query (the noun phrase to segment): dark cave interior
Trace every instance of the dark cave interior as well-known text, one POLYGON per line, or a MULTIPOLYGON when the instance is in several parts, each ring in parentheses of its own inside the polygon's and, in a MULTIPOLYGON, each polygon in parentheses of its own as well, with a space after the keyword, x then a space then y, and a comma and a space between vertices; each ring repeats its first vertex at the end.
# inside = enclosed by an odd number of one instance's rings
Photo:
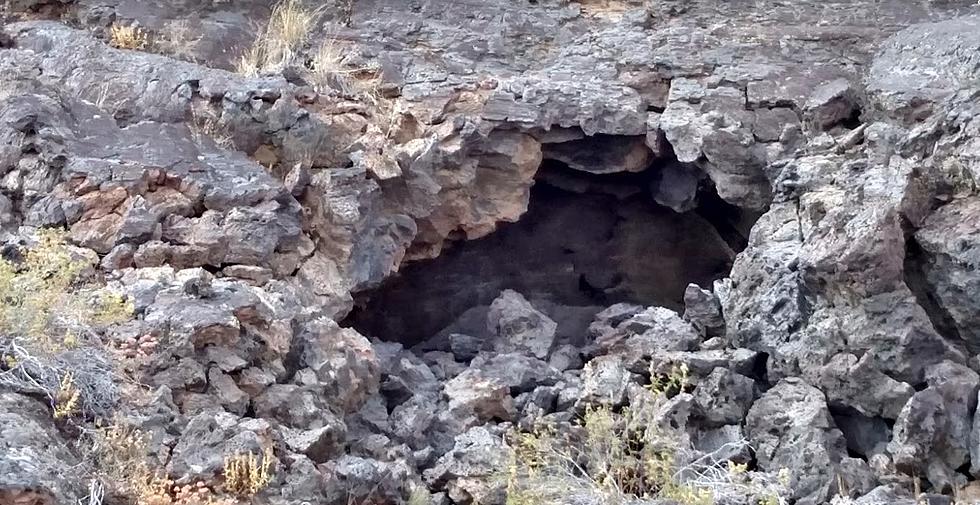
POLYGON ((747 234, 755 218, 722 201, 704 178, 698 190, 696 208, 682 214, 654 202, 652 194, 659 181, 658 163, 642 172, 599 175, 573 170, 559 162, 546 160, 539 169, 528 209, 517 223, 502 223, 494 233, 477 240, 451 242, 437 258, 409 263, 380 286, 355 295, 355 308, 343 323, 369 336, 414 346, 435 336, 458 332, 479 337, 484 332, 486 308, 505 289, 515 289, 559 323, 559 334, 581 332, 598 310, 623 301, 682 310, 684 289, 690 282, 706 286, 729 273, 735 254, 744 247, 747 234))

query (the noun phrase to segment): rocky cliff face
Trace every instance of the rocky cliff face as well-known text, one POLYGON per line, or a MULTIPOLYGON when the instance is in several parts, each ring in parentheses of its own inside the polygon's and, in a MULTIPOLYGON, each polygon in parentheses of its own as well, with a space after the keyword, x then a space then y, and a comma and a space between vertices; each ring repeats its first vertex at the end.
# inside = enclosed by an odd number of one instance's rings
MULTIPOLYGON (((682 364, 690 371, 688 390, 672 398, 670 419, 697 457, 745 441, 728 459, 749 464, 754 474, 784 476, 789 502, 814 505, 847 496, 862 504, 914 503, 913 490, 967 496, 980 474, 979 360, 980 282, 980 15, 974 1, 796 1, 428 1, 360 0, 326 5, 301 55, 279 71, 250 77, 231 71, 271 9, 270 1, 16 0, 6 2, 0 44, 0 234, 6 244, 19 244, 38 227, 63 227, 113 289, 134 302, 136 318, 105 333, 107 345, 149 335, 160 342, 136 370, 148 393, 115 407, 127 424, 151 434, 151 453, 178 483, 219 480, 226 455, 274 448, 276 479, 257 499, 263 503, 402 503, 416 488, 430 491, 434 503, 501 503, 504 489, 496 476, 507 459, 506 432, 545 420, 568 428, 589 405, 634 405, 657 374, 682 364), (151 35, 146 50, 117 49, 107 42, 107 27, 135 24, 151 35), (317 48, 326 43, 340 55, 326 85, 309 77, 317 48)), ((87 495, 70 429, 55 424, 35 392, 0 384, 0 503, 70 503, 87 495)), ((728 493, 722 503, 750 503, 758 497, 728 493)))

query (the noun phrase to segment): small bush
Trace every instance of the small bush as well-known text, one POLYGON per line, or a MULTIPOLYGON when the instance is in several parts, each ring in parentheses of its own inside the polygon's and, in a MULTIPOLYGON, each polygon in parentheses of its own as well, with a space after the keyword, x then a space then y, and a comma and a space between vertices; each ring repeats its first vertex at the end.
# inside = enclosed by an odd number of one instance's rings
POLYGON ((741 498, 772 499, 774 504, 786 503, 779 498, 780 488, 756 475, 749 476, 746 467, 718 458, 714 454, 698 455, 687 444, 685 436, 672 428, 656 425, 656 414, 664 399, 683 391, 686 386, 687 370, 679 367, 667 377, 654 378, 648 399, 619 411, 607 406, 588 407, 578 424, 563 433, 552 426, 541 427, 531 433, 516 433, 511 436, 512 457, 506 476, 507 505, 538 505, 579 501, 591 503, 616 504, 649 499, 666 499, 685 505, 710 505, 718 501, 741 498))
POLYGON ((73 416, 79 412, 79 408, 80 392, 75 384, 72 372, 66 372, 55 395, 54 402, 53 415, 55 419, 62 419, 73 416))
POLYGON ((244 75, 253 76, 270 72, 278 72, 294 62, 299 51, 307 42, 311 32, 320 16, 320 10, 307 8, 301 0, 281 0, 273 9, 267 25, 261 29, 254 43, 239 59, 237 70, 244 75))
POLYGON ((67 245, 61 232, 50 230, 41 230, 35 245, 22 252, 23 261, 16 263, 0 258, 0 331, 3 335, 28 340, 33 346, 49 350, 71 349, 98 340, 92 328, 128 319, 132 313, 132 306, 118 295, 105 291, 102 287, 83 278, 83 274, 90 264, 75 255, 67 245))
POLYGON ((21 392, 48 395, 57 418, 64 418, 79 414, 95 417, 108 415, 118 399, 118 391, 114 381, 114 364, 104 351, 97 331, 99 327, 128 319, 132 313, 132 306, 119 296, 105 291, 100 285, 85 278, 84 274, 90 265, 65 243, 62 232, 45 230, 38 233, 36 244, 16 254, 20 256, 18 262, 0 258, 0 384, 21 392))
POLYGON ((271 448, 266 448, 260 460, 254 453, 239 454, 226 458, 224 466, 224 475, 225 481, 224 488, 226 492, 244 498, 251 498, 263 490, 271 482, 272 474, 272 464, 274 457, 271 448))
POLYGON ((134 25, 126 25, 115 23, 109 28, 110 41, 110 45, 120 49, 141 50, 146 48, 148 44, 148 36, 142 29, 134 25))
POLYGON ((354 86, 349 77, 349 73, 342 70, 342 62, 344 54, 340 45, 332 41, 327 41, 320 44, 311 55, 308 65, 307 78, 315 90, 319 93, 324 93, 331 89, 337 89, 343 92, 352 93, 354 86))

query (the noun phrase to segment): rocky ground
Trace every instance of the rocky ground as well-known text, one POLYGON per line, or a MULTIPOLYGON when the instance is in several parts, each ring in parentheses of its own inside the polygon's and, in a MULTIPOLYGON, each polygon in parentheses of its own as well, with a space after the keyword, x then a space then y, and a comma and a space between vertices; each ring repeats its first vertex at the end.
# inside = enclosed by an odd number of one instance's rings
MULTIPOLYGON (((0 381, 0 504, 95 503, 78 440, 101 417, 149 433, 149 457, 177 483, 220 483, 228 455, 272 451, 275 475, 254 502, 276 504, 418 503, 481 504, 504 503, 508 485, 499 477, 511 456, 508 434, 546 424, 570 431, 589 408, 639 406, 658 379, 686 369, 685 383, 654 413, 685 445, 687 462, 709 455, 746 466, 752 480, 784 483, 774 503, 859 504, 967 503, 980 494, 980 358, 980 9, 973 0, 730 1, 368 0, 321 2, 317 22, 292 61, 273 72, 236 72, 236 62, 269 15, 272 1, 6 0, 0 39, 0 236, 10 251, 41 227, 61 228, 107 286, 133 303, 133 320, 108 327, 101 338, 107 349, 150 339, 118 401, 68 422, 53 419, 45 392, 0 381), (112 26, 138 26, 148 39, 136 48, 116 48, 112 26), (312 72, 324 47, 334 54, 329 72, 312 72), (560 189, 570 202, 538 199, 543 186, 560 189)), ((716 493, 717 503, 759 503, 756 487, 716 493)), ((601 503, 570 492, 566 503, 601 503)))

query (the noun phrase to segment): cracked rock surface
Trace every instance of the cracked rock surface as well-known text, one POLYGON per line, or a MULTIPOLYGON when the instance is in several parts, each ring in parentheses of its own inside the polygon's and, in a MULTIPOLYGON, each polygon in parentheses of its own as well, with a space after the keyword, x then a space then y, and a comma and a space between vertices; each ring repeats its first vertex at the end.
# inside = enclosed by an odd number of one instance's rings
MULTIPOLYGON (((220 480, 226 456, 272 449, 276 479, 255 500, 275 505, 404 503, 419 488, 439 504, 504 504, 507 488, 494 478, 510 459, 509 432, 546 421, 572 432, 587 408, 641 406, 654 379, 683 365, 689 383, 655 413, 692 447, 691 460, 709 454, 747 465, 753 478, 785 478, 792 503, 821 505, 843 494, 861 504, 914 503, 917 484, 933 499, 980 489, 980 358, 980 15, 973 0, 731 1, 384 1, 328 2, 296 64, 254 77, 235 73, 235 62, 269 14, 272 1, 12 0, 0 12, 0 235, 5 257, 40 227, 60 227, 110 289, 133 303, 134 318, 99 335, 109 345, 149 335, 158 343, 138 366, 143 396, 116 409, 127 425, 148 433, 150 454, 178 484, 220 480), (327 88, 314 82, 302 64, 324 40, 342 47, 339 77, 327 88), (143 51, 114 48, 105 34, 112 23, 139 24, 154 42, 143 51), (541 187, 580 197, 537 220, 541 187), (365 72, 373 80, 370 94, 352 89, 365 72)), ((0 381, 0 504, 75 503, 88 493, 72 431, 51 418, 49 397, 0 381)), ((730 503, 758 503, 758 496, 739 496, 730 503)))

